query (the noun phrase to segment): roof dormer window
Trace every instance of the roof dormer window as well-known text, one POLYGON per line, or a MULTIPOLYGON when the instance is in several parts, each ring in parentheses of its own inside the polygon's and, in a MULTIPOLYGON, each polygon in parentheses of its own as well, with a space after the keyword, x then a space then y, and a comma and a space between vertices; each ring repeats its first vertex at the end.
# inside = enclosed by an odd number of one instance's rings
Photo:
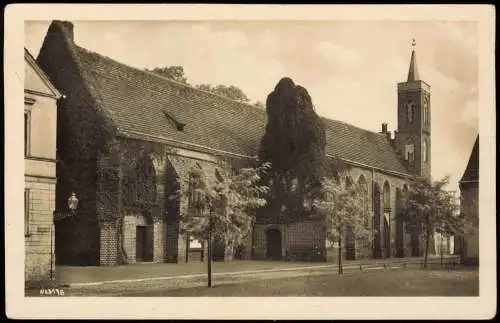
POLYGON ((163 112, 166 117, 174 126, 178 131, 184 131, 185 124, 177 120, 167 112, 165 111, 163 111, 163 112))

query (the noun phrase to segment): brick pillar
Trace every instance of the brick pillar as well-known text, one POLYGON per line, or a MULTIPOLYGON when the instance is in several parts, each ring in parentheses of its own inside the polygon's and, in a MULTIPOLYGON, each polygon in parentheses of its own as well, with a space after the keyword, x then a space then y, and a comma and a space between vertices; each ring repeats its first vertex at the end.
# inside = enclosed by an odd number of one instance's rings
POLYGON ((186 261, 186 236, 179 233, 177 235, 178 244, 177 245, 177 263, 185 263, 186 261))
POLYGON ((166 206, 165 186, 164 184, 166 180, 165 171, 165 163, 163 158, 155 161, 156 183, 156 197, 159 207, 154 211, 158 213, 153 218, 154 223, 153 226, 153 262, 165 262, 167 254, 167 246, 166 215, 166 211, 165 204, 166 206))
POLYGON ((97 159, 97 179, 96 208, 97 218, 100 223, 100 265, 117 265, 120 261, 119 253, 121 240, 118 236, 118 230, 117 225, 118 219, 122 216, 121 211, 121 182, 122 178, 121 169, 121 154, 118 142, 110 143, 109 153, 100 155, 97 159))
POLYGON ((165 229, 165 225, 163 221, 155 221, 153 225, 154 225, 153 232, 154 237, 153 256, 153 261, 156 262, 164 262, 165 260, 165 240, 166 234, 165 229))
POLYGON ((137 219, 135 215, 124 215, 123 236, 124 237, 123 244, 123 248, 125 252, 127 257, 126 262, 128 264, 136 262, 136 221, 137 219))
POLYGON ((118 262, 118 235, 116 226, 114 222, 100 222, 99 229, 100 227, 100 265, 103 266, 116 265, 118 262))

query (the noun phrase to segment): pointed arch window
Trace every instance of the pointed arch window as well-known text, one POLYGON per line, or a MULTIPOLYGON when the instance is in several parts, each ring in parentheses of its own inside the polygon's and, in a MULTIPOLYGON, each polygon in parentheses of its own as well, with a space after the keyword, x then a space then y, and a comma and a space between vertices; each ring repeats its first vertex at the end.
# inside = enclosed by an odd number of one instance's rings
POLYGON ((150 159, 146 157, 142 157, 139 161, 136 166, 135 173, 135 198, 137 201, 150 202, 154 202, 156 197, 156 193, 155 172, 154 167, 150 159))
POLYGON ((202 208, 203 196, 203 175, 201 172, 201 166, 197 165, 197 166, 189 172, 188 191, 188 207, 195 209, 195 216, 201 216, 203 212, 202 208))
POLYGON ((422 143, 422 150, 423 158, 423 162, 427 163, 429 159, 430 149, 428 142, 428 140, 424 140, 422 143))
POLYGON ((426 97, 424 97, 424 102, 423 106, 424 110, 423 117, 424 125, 429 125, 429 99, 426 95, 426 97))
MULTIPOLYGON (((367 214, 369 213, 368 193, 368 186, 365 177, 361 174, 358 180, 358 185, 362 193, 363 205, 364 208, 367 214)), ((369 228, 369 218, 367 215, 364 222, 365 228, 369 228)))
POLYGON ((410 99, 406 105, 406 109, 407 119, 408 123, 412 123, 414 118, 415 105, 410 99))

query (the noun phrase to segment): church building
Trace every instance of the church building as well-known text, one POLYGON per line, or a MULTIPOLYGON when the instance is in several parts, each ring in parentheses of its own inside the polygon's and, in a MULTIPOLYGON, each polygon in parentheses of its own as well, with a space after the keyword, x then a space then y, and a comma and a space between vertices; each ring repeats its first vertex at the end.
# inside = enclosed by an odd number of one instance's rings
POLYGON ((464 235, 457 237, 458 243, 458 253, 461 257, 463 264, 478 265, 479 259, 479 134, 476 139, 463 175, 459 182, 459 186, 461 195, 460 206, 460 212, 471 219, 472 229, 464 235))
MULTIPOLYGON (((74 40, 73 23, 53 20, 36 61, 66 97, 58 102, 57 145, 59 159, 56 207, 63 207, 71 192, 77 192, 79 200, 77 215, 57 222, 55 238, 57 263, 69 265, 111 265, 140 262, 169 262, 202 261, 204 254, 203 245, 180 233, 181 210, 191 208, 181 206, 181 200, 169 198, 190 175, 192 167, 202 168, 205 173, 214 176, 219 169, 236 169, 255 164, 260 142, 265 130, 267 116, 264 110, 186 85, 143 70, 131 67, 77 45, 74 40)), ((358 183, 367 187, 366 205, 371 211, 370 226, 375 234, 373 241, 348 241, 344 251, 346 259, 420 256, 422 252, 421 241, 415 230, 407 227, 395 217, 402 210, 400 201, 415 177, 431 177, 431 123, 430 86, 420 78, 417 68, 416 53, 412 50, 407 80, 397 84, 398 105, 394 108, 398 116, 397 130, 392 134, 384 122, 379 133, 362 129, 340 121, 322 118, 326 129, 326 152, 328 158, 339 158, 349 166, 348 173, 337 178, 344 184, 358 183)), ((312 259, 316 249, 322 262, 336 255, 335 246, 326 246, 321 223, 305 220, 296 222, 258 221, 237 256, 242 259, 312 259)), ((224 260, 236 255, 234 251, 228 252, 222 245, 218 256, 224 260)))

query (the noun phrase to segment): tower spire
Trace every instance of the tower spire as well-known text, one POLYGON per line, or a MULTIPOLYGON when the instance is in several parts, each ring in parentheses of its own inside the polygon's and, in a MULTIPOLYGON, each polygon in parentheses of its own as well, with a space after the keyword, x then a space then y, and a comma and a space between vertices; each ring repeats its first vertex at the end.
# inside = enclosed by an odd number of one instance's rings
POLYGON ((411 57, 408 75, 407 81, 409 82, 411 81, 415 81, 419 80, 419 76, 417 66, 415 49, 416 43, 415 39, 413 37, 412 42, 412 48, 413 46, 411 57))

